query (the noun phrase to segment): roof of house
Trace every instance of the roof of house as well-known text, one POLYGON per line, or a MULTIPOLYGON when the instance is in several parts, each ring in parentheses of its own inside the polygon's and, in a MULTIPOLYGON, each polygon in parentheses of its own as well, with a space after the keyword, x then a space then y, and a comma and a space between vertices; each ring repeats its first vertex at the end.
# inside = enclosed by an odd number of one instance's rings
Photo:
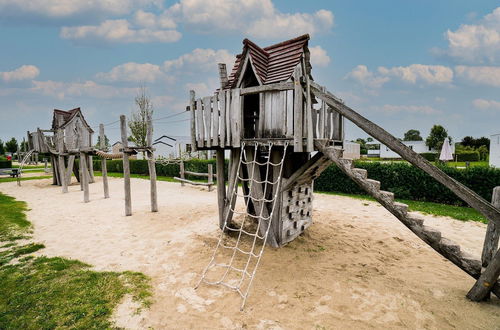
POLYGON ((247 39, 243 39, 243 48, 242 53, 236 56, 236 60, 229 78, 228 88, 235 88, 244 66, 245 59, 248 54, 255 70, 257 77, 262 84, 268 84, 286 81, 290 78, 293 73, 294 69, 301 60, 302 56, 305 55, 306 62, 308 66, 307 70, 310 71, 309 56, 309 52, 307 48, 309 38, 309 34, 305 34, 296 38, 285 41, 263 48, 251 41, 247 39))
POLYGON ((63 128, 75 117, 76 117, 79 113, 84 124, 92 134, 94 132, 93 131, 86 121, 82 113, 81 114, 81 109, 78 107, 67 111, 56 109, 53 110, 53 114, 52 129, 56 129, 63 128), (63 120, 63 122, 59 126, 56 119, 58 116, 62 116, 63 120))

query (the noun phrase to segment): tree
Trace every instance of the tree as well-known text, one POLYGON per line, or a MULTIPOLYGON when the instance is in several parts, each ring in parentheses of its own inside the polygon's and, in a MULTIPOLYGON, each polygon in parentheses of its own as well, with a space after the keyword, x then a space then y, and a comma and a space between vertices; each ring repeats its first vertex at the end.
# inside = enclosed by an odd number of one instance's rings
POLYGON ((360 154, 367 154, 367 152, 366 141, 364 139, 360 138, 359 138, 352 142, 354 142, 360 144, 360 154))
MULTIPOLYGON (((111 146, 111 145, 107 136, 105 135, 104 134, 105 147, 108 148, 111 146)), ((100 136, 97 136, 97 141, 95 145, 95 148, 100 149, 100 143, 101 141, 100 136)))
POLYGON ((4 155, 5 154, 5 150, 4 143, 0 138, 0 155, 4 155))
POLYGON ((13 153, 17 152, 18 148, 18 144, 17 140, 13 137, 12 136, 11 140, 7 141, 5 144, 5 148, 7 152, 13 153))
POLYGON ((483 137, 476 139, 471 136, 467 136, 462 139, 461 145, 468 147, 466 146, 468 146, 475 149, 479 149, 481 146, 485 146, 488 150, 489 151, 490 142, 490 138, 483 137))
POLYGON ((480 160, 484 160, 483 161, 487 160, 489 152, 487 147, 485 145, 481 145, 477 150, 480 156, 480 160))
POLYGON ((444 141, 447 136, 450 140, 452 140, 447 131, 443 126, 439 125, 434 125, 431 130, 429 135, 426 140, 426 145, 431 148, 436 150, 440 150, 444 141))
POLYGON ((404 135, 403 141, 422 141, 423 139, 420 134, 420 130, 410 129, 404 135))
POLYGON ((27 152, 28 150, 28 144, 25 138, 23 138, 23 140, 20 145, 20 151, 23 152, 27 152))
MULTIPOLYGON (((129 122, 129 126, 131 134, 128 139, 129 141, 134 142, 136 146, 141 147, 147 147, 147 124, 148 118, 151 118, 153 113, 153 106, 150 98, 147 94, 147 91, 145 87, 141 87, 139 94, 135 98, 135 103, 138 108, 136 112, 132 113, 131 118, 129 122)), ((145 156, 145 152, 143 152, 143 156, 145 156)))

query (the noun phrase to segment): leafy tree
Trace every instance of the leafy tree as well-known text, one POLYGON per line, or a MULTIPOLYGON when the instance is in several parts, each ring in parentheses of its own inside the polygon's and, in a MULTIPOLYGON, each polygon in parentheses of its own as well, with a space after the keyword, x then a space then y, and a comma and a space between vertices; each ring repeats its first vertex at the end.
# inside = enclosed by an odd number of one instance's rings
MULTIPOLYGON (((105 135, 104 134, 105 147, 107 148, 111 147, 111 145, 107 136, 105 135)), ((96 148, 100 149, 100 143, 101 141, 100 136, 97 136, 97 141, 95 145, 95 149, 96 148)))
MULTIPOLYGON (((153 113, 153 106, 150 98, 147 94, 147 91, 145 87, 141 87, 139 94, 135 98, 135 103, 138 108, 136 112, 132 113, 131 118, 129 122, 129 126, 131 134, 128 139, 129 141, 134 142, 136 146, 141 147, 147 147, 147 124, 148 118, 151 118, 153 113)), ((143 152, 143 156, 146 154, 143 152)))
POLYGON ((488 148, 484 145, 482 145, 476 150, 478 151, 480 156, 480 160, 487 160, 489 152, 488 148))
POLYGON ((482 137, 475 140, 475 145, 474 145, 478 150, 481 146, 485 146, 489 152, 490 144, 490 139, 485 137, 482 137))
POLYGON ((475 141, 475 139, 471 136, 465 136, 462 140, 461 145, 465 147, 474 147, 475 141))
POLYGON ((447 131, 443 126, 439 125, 434 125, 431 130, 429 135, 426 140, 426 144, 427 146, 436 150, 440 150, 444 141, 446 137, 448 137, 450 141, 452 140, 447 131))
POLYGON ((7 152, 13 153, 17 152, 18 148, 18 144, 17 140, 13 137, 12 136, 11 140, 7 141, 5 144, 5 148, 7 152))
POLYGON ((362 139, 363 138, 359 138, 352 142, 354 142, 360 144, 360 154, 367 154, 367 151, 366 140, 362 139))
POLYGON ((420 130, 410 129, 404 135, 403 141, 422 141, 423 139, 420 134, 420 130))
POLYGON ((5 154, 5 150, 4 143, 0 138, 0 155, 4 155, 5 154))
POLYGON ((28 144, 25 138, 23 138, 23 140, 20 145, 20 151, 23 152, 27 152, 28 150, 28 144))

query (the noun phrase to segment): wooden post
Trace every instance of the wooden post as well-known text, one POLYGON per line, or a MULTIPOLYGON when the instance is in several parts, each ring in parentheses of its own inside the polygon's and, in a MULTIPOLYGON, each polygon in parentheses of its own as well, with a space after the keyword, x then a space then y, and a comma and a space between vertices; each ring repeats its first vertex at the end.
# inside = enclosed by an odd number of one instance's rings
POLYGON ((125 216, 132 216, 131 201, 130 173, 129 155, 126 150, 128 147, 127 126, 126 119, 125 115, 120 115, 120 122, 121 136, 123 151, 123 160, 124 182, 125 204, 125 216))
POLYGON ((224 149, 217 149, 216 157, 217 191, 218 198, 219 218, 219 227, 222 229, 224 225, 224 206, 226 197, 225 184, 224 167, 225 169, 224 154, 224 149))
POLYGON ((154 156, 152 149, 153 127, 151 117, 149 114, 147 121, 147 147, 151 149, 147 151, 148 162, 148 166, 150 179, 150 186, 151 208, 151 212, 158 212, 157 195, 157 180, 155 163, 154 156))
POLYGON ((42 159, 44 160, 44 172, 47 173, 48 173, 48 162, 47 158, 42 159))
POLYGON ((303 141, 302 136, 303 128, 302 130, 303 122, 303 109, 302 92, 302 88, 300 80, 300 69, 297 65, 294 72, 294 152, 303 152, 303 141))
POLYGON ((94 183, 95 181, 94 175, 93 162, 93 156, 89 155, 87 155, 88 163, 89 181, 90 183, 94 183))
MULTIPOLYGON (((184 162, 182 159, 180 162, 180 178, 184 180, 185 180, 185 173, 184 162)), ((182 180, 181 182, 181 186, 184 186, 184 182, 182 180)))
POLYGON ((226 196, 227 196, 225 205, 224 218, 224 222, 227 222, 228 227, 232 222, 233 212, 230 210, 235 208, 234 207, 236 203, 236 198, 237 198, 236 194, 238 189, 238 182, 239 180, 237 176, 238 169, 240 165, 240 160, 241 148, 231 148, 230 165, 229 182, 226 196), (233 197, 233 190, 235 191, 234 198, 233 197))
POLYGON ((85 153, 84 152, 80 152, 80 161, 81 175, 80 180, 83 186, 84 196, 84 202, 87 203, 89 202, 89 176, 87 166, 87 158, 85 153))
POLYGON ((306 152, 314 152, 314 135, 313 118, 312 111, 313 113, 311 98, 310 81, 305 64, 305 62, 303 59, 304 74, 306 81, 306 100, 305 117, 307 125, 307 145, 306 152))
MULTIPOLYGON (((487 267, 494 255, 498 248, 499 239, 500 235, 500 226, 496 225, 493 221, 489 221, 488 224, 484 242, 482 254, 482 266, 487 267)), ((498 186, 493 189, 492 200, 492 205, 500 209, 500 186, 498 186)))
POLYGON ((195 92, 194 90, 190 90, 190 102, 191 120, 190 125, 191 123, 191 139, 192 151, 197 151, 196 130, 195 109, 195 92))
POLYGON ((474 301, 481 301, 488 298, 491 290, 496 283, 500 275, 500 250, 498 250, 483 273, 481 275, 469 292, 466 297, 474 301))
POLYGON ((74 155, 70 155, 68 158, 68 162, 67 167, 65 171, 65 179, 67 183, 67 185, 70 185, 71 183, 71 179, 73 168, 74 161, 76 156, 74 155))
MULTIPOLYGON (((106 158, 103 157, 101 160, 101 168, 103 184, 104 192, 104 198, 109 198, 109 190, 107 172, 107 162, 106 158)), ((99 127, 100 147, 101 151, 106 151, 106 147, 104 129, 104 125, 100 123, 99 127)))
POLYGON ((64 156, 62 155, 64 151, 64 137, 62 129, 58 129, 58 145, 58 153, 59 151, 58 159, 59 167, 58 165, 59 175, 59 183, 62 187, 62 192, 64 193, 68 193, 68 189, 67 182, 65 178, 65 165, 64 156))
POLYGON ((213 166, 212 164, 208 164, 208 191, 211 191, 211 185, 213 185, 213 166))

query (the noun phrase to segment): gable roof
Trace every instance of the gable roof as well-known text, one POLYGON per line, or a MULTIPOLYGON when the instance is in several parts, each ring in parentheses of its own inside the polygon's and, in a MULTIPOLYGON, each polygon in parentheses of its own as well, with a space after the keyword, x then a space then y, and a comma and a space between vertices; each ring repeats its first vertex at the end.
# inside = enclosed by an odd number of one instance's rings
POLYGON ((93 133, 94 132, 90 126, 89 126, 81 112, 81 110, 79 107, 74 109, 66 111, 57 109, 54 109, 53 114, 52 129, 55 130, 60 128, 64 128, 69 122, 79 114, 82 120, 82 121, 89 131, 89 132, 93 133), (63 119, 61 125, 59 125, 57 119, 61 115, 63 119))
MULTIPOLYGON (((307 48, 310 36, 306 34, 296 38, 285 41, 263 48, 260 47, 253 42, 247 39, 243 40, 243 48, 242 53, 236 56, 236 60, 229 78, 228 87, 234 89, 242 73, 247 55, 252 62, 255 73, 262 84, 269 84, 286 81, 290 78, 293 73, 294 69, 304 56, 307 64, 309 67, 309 52, 307 48)), ((310 71, 310 66, 307 70, 310 71)))

